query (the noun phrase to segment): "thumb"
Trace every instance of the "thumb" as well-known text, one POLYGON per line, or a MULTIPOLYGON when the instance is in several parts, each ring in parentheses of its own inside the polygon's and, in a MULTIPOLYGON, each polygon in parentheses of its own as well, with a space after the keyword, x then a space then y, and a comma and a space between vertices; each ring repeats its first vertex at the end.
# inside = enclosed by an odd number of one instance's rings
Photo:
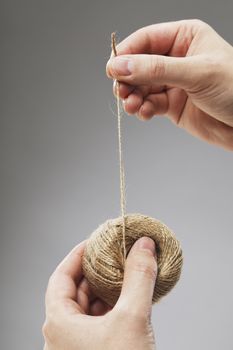
POLYGON ((112 57, 108 62, 106 68, 106 72, 109 77, 131 85, 148 85, 152 84, 171 85, 182 88, 189 88, 199 81, 206 69, 204 62, 205 61, 200 59, 200 56, 180 57, 174 57, 158 55, 120 55, 122 56, 112 57))
POLYGON ((155 244, 153 240, 147 237, 142 237, 134 244, 130 251, 126 261, 123 284, 121 294, 115 307, 135 315, 142 316, 150 314, 150 313, 155 282, 157 275, 157 264, 155 258, 155 244))

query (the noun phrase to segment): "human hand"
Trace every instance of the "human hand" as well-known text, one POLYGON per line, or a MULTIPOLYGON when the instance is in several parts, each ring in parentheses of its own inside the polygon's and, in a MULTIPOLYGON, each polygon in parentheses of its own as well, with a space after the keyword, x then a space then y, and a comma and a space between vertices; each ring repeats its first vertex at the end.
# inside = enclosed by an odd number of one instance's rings
POLYGON ((123 100, 124 109, 129 114, 137 114, 139 118, 146 120, 150 119, 155 115, 166 115, 176 124, 196 136, 210 143, 218 145, 233 151, 233 47, 221 37, 207 24, 198 20, 184 20, 180 21, 152 25, 138 30, 121 42, 117 47, 118 57, 111 57, 106 67, 107 75, 119 81, 119 95, 123 100))
POLYGON ((85 245, 84 241, 71 251, 71 252, 56 269, 50 278, 46 295, 46 319, 43 328, 43 332, 45 340, 45 345, 44 350, 117 350, 121 349, 134 350, 153 350, 155 346, 152 326, 150 322, 153 291, 157 273, 157 266, 155 256, 155 243, 149 238, 143 237, 136 242, 130 251, 126 261, 123 285, 121 294, 116 304, 112 309, 102 301, 94 296, 89 287, 87 280, 83 277, 82 272, 81 263, 85 245))

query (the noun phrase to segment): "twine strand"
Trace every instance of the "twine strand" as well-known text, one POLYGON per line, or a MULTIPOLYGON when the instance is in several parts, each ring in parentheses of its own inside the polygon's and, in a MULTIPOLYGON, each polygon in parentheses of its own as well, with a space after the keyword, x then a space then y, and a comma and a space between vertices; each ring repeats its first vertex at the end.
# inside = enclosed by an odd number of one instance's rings
MULTIPOLYGON (((116 87, 116 93, 117 107, 118 129, 118 137, 119 159, 120 181, 120 204, 121 208, 122 226, 123 250, 123 254, 124 262, 126 259, 126 252, 125 231, 126 231, 125 224, 126 205, 125 184, 125 178, 124 163, 123 159, 122 142, 122 136, 121 125, 122 117, 120 100, 119 91, 119 83, 116 79, 115 81, 116 87)), ((115 33, 112 33, 111 38, 111 43, 112 49, 114 56, 117 56, 116 43, 116 38, 115 33)))

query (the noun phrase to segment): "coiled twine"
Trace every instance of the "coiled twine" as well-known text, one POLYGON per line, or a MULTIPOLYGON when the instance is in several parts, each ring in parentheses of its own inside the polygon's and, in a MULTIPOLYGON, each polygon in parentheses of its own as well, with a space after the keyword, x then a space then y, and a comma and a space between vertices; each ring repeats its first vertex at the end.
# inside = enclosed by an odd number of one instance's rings
MULTIPOLYGON (((95 295, 104 301, 110 306, 114 306, 120 294, 122 286, 124 271, 124 259, 122 235, 122 217, 108 220, 97 228, 92 234, 86 245, 82 262, 83 268, 83 272, 89 283, 91 288, 95 295)), ((158 271, 152 302, 154 303, 158 301, 170 291, 175 285, 180 277, 183 260, 180 244, 170 229, 165 225, 159 221, 150 217, 139 214, 127 214, 125 217, 125 246, 127 255, 136 240, 143 236, 147 236, 154 240, 156 244, 158 271)))

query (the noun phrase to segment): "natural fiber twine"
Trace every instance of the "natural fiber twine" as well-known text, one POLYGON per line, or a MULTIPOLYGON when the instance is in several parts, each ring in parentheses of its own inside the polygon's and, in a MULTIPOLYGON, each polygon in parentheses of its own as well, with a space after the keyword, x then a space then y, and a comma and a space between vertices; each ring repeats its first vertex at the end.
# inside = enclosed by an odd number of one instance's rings
MULTIPOLYGON (((124 253, 122 235, 122 217, 107 221, 98 227, 92 234, 90 238, 87 242, 83 258, 83 271, 95 295, 111 306, 114 306, 120 294, 121 290, 124 272, 124 253)), ((125 217, 125 245, 127 254, 136 240, 143 236, 147 236, 153 239, 156 244, 158 271, 152 302, 156 302, 173 288, 179 279, 183 262, 181 246, 170 229, 162 223, 150 217, 139 214, 127 214, 125 217)))

